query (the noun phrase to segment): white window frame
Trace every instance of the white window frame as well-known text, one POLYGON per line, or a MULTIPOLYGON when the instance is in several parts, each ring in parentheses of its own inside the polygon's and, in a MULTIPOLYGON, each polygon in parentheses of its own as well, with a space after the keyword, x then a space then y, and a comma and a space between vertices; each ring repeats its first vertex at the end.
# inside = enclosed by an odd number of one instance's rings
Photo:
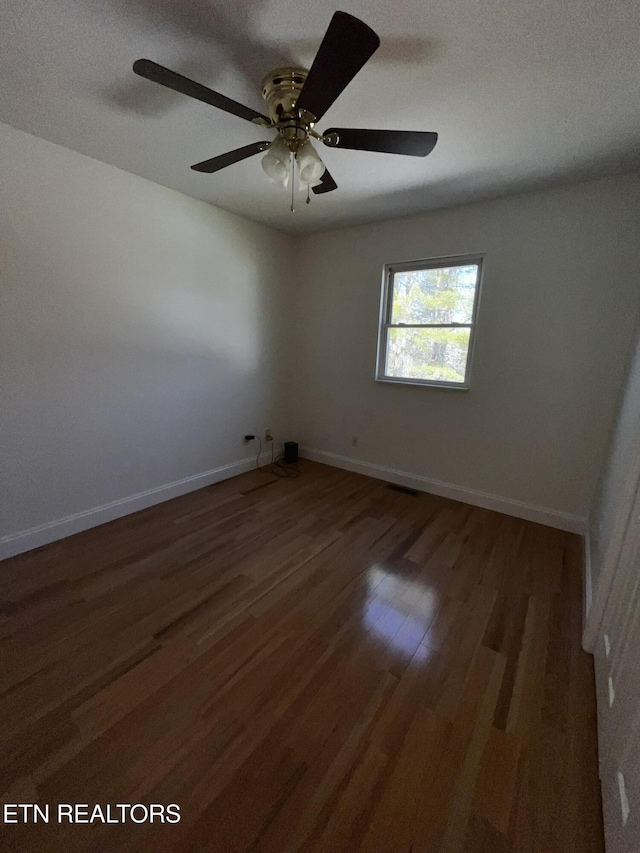
POLYGON ((378 341, 376 381, 388 383, 468 390, 470 386, 470 375, 475 345, 477 318, 482 282, 484 262, 484 252, 466 255, 452 256, 389 264, 385 265, 383 274, 378 341), (466 265, 478 265, 478 275, 474 298, 474 304, 470 323, 432 324, 392 324, 393 280, 396 273, 466 265), (386 374, 387 347, 389 331, 393 328, 470 328, 470 335, 464 381, 460 383, 448 381, 425 379, 394 377, 386 374))

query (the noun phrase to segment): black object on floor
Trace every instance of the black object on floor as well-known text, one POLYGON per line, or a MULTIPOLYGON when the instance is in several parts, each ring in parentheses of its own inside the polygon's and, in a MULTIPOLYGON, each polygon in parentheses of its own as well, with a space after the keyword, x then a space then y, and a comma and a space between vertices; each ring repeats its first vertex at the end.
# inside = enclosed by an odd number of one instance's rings
POLYGON ((298 459, 298 442, 284 442, 284 458, 283 460, 285 464, 293 464, 297 463, 298 459))

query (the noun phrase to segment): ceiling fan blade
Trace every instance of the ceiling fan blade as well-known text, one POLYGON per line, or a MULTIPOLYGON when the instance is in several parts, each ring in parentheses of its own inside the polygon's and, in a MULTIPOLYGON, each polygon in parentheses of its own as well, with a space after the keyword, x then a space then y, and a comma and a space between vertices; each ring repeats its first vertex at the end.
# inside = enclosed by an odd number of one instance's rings
POLYGON ((262 124, 271 125, 270 119, 254 110, 208 88, 148 59, 137 59, 133 65, 133 71, 140 76, 166 87, 196 99, 244 119, 262 124))
POLYGON ((439 134, 432 132, 357 129, 349 128, 330 128, 323 136, 324 143, 330 147, 397 154, 423 157, 429 154, 434 148, 439 134))
POLYGON ((314 60, 296 104, 297 108, 307 111, 319 120, 374 53, 380 44, 380 39, 374 31, 360 20, 345 12, 337 11, 333 16, 314 60))
POLYGON ((316 194, 321 194, 333 191, 333 190, 337 189, 337 184, 327 169, 325 167, 325 171, 320 179, 321 183, 312 187, 312 191, 316 194))
POLYGON ((191 169, 199 172, 212 173, 259 153, 269 148, 272 143, 262 141, 253 143, 191 166, 191 169))

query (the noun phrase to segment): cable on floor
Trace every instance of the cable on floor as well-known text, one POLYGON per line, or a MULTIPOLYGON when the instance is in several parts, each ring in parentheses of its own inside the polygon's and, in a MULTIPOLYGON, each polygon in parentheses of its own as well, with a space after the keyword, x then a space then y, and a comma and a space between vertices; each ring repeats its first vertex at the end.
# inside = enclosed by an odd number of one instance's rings
MULTIPOLYGON (((264 466, 261 470, 266 473, 270 473, 279 478, 284 479, 291 479, 299 477, 302 473, 299 469, 292 465, 284 463, 284 454, 280 454, 274 458, 274 445, 272 441, 271 450, 271 462, 269 466, 264 466)), ((260 443, 260 450, 257 457, 256 468, 259 468, 258 462, 262 451, 262 443, 258 436, 260 443)))

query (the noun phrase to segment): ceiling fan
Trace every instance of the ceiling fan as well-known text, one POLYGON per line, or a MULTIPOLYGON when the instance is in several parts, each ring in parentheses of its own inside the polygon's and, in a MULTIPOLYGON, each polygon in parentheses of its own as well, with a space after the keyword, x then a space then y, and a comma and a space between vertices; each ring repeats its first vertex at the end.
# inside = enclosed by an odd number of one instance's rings
POLYGON ((278 131, 273 141, 258 141, 191 166, 198 172, 212 173, 264 151, 269 151, 263 158, 262 164, 268 176, 286 187, 291 177, 293 210, 293 176, 297 164, 300 184, 307 187, 307 204, 309 200, 309 187, 316 195, 336 190, 337 185, 309 140, 315 139, 330 147, 366 151, 381 152, 424 157, 432 151, 437 141, 437 133, 430 132, 341 128, 330 128, 321 135, 313 128, 378 48, 381 40, 370 27, 350 14, 338 10, 333 16, 310 69, 291 67, 278 68, 268 74, 262 82, 262 95, 268 106, 268 117, 148 59, 138 59, 133 66, 134 72, 147 79, 257 124, 278 131))

